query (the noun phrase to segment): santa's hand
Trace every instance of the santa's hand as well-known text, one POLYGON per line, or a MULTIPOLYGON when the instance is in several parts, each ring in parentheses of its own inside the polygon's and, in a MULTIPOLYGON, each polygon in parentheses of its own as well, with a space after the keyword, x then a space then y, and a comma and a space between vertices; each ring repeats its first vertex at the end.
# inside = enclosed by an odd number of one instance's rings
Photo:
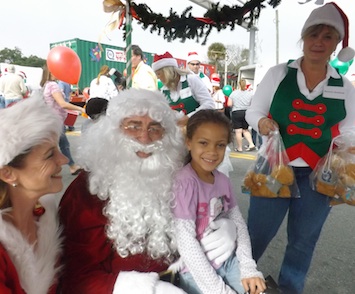
POLYGON ((226 261, 230 256, 235 251, 236 243, 237 232, 235 223, 229 219, 222 218, 222 219, 217 220, 210 223, 209 226, 213 231, 208 235, 202 238, 200 242, 203 249, 206 255, 209 260, 214 262, 219 265, 226 261))
POLYGON ((157 281, 154 294, 168 294, 166 293, 173 294, 187 294, 182 289, 178 288, 170 283, 161 281, 157 281))

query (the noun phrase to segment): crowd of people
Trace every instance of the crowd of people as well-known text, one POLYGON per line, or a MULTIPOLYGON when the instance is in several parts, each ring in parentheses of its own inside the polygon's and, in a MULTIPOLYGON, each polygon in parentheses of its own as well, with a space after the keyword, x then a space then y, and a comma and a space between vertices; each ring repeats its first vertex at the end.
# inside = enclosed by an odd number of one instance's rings
POLYGON ((121 73, 104 65, 90 85, 90 97, 85 109, 67 102, 70 85, 60 82, 44 65, 41 83, 42 90, 24 99, 23 79, 14 73, 14 67, 9 65, 7 77, 1 79, 0 142, 0 292, 19 294, 76 293, 223 294, 261 294, 268 288, 263 275, 257 268, 258 261, 277 232, 287 212, 287 245, 278 281, 280 294, 301 294, 320 233, 331 209, 330 198, 312 189, 308 177, 319 161, 327 153, 333 137, 355 127, 354 86, 329 65, 329 59, 340 41, 347 47, 347 16, 335 3, 328 3, 312 11, 302 28, 303 56, 271 68, 253 93, 246 90, 245 80, 240 79, 240 89, 235 90, 228 100, 223 94, 219 78, 208 79, 200 70, 201 59, 195 51, 188 54, 187 69, 180 69, 176 59, 168 52, 156 56, 151 67, 145 64, 142 50, 136 45, 132 46, 133 79, 131 88, 126 87, 121 73), (248 141, 247 152, 257 149, 248 130, 249 125, 266 141, 270 132, 279 130, 297 182, 299 197, 269 198, 262 194, 251 195, 247 223, 243 219, 229 175, 231 168, 228 146, 232 141, 234 128, 238 152, 243 151, 242 136, 248 141), (89 114, 91 122, 81 134, 78 153, 74 162, 65 130, 66 109, 89 114), (76 177, 62 195, 62 167, 67 164, 76 177), (227 106, 232 107, 232 121, 225 112, 227 106), (309 133, 316 126, 319 137, 309 133), (163 83, 158 91, 157 78, 163 83), (320 120, 313 120, 314 112, 320 120))

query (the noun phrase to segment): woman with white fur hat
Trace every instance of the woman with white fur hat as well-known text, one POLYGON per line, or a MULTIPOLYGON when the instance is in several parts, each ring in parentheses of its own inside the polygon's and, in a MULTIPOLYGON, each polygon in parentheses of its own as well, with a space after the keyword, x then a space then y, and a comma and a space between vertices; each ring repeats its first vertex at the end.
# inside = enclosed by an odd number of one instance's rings
MULTIPOLYGON (((349 81, 329 65, 330 57, 341 40, 343 47, 338 58, 343 61, 350 61, 354 56, 354 50, 348 47, 348 19, 345 14, 335 3, 331 2, 312 11, 303 27, 301 35, 303 43, 303 57, 271 68, 258 86, 251 104, 246 113, 246 121, 262 135, 267 136, 271 131, 280 130, 291 165, 294 170, 300 194, 298 198, 278 198, 270 199, 255 195, 251 196, 248 218, 248 224, 252 245, 254 259, 258 261, 277 232, 288 211, 288 222, 287 226, 288 242, 279 277, 279 285, 283 292, 289 294, 302 293, 307 273, 311 263, 313 252, 324 224, 330 211, 330 198, 311 189, 309 182, 309 176, 319 161, 328 151, 332 139, 350 128, 354 128, 355 114, 355 90, 349 81)), ((333 294, 336 289, 329 289, 333 294)))
POLYGON ((33 96, 5 109, 0 109, 0 250, 0 293, 31 294, 38 294, 55 293, 57 275, 60 269, 58 260, 61 250, 61 245, 59 224, 57 219, 55 195, 45 195, 60 192, 63 187, 61 172, 62 166, 69 161, 58 149, 58 142, 62 129, 62 121, 44 102, 42 97, 33 96))
POLYGON ((202 109, 214 109, 214 102, 211 95, 199 76, 193 74, 189 71, 185 70, 179 68, 177 61, 168 51, 163 54, 154 56, 154 60, 152 67, 156 74, 163 84, 163 88, 159 89, 163 92, 167 99, 171 108, 181 113, 181 117, 178 124, 185 126, 189 117, 190 117, 196 112, 202 109))

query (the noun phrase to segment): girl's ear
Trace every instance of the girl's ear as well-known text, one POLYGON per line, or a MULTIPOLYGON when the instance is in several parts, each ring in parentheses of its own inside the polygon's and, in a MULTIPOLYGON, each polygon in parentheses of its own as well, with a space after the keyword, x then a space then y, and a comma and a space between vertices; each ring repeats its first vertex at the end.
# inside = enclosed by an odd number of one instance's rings
POLYGON ((11 184, 17 180, 16 174, 15 174, 13 169, 11 167, 7 166, 6 166, 0 169, 0 180, 8 184, 11 184))
POLYGON ((185 138, 185 144, 189 152, 191 149, 191 140, 187 138, 185 138))

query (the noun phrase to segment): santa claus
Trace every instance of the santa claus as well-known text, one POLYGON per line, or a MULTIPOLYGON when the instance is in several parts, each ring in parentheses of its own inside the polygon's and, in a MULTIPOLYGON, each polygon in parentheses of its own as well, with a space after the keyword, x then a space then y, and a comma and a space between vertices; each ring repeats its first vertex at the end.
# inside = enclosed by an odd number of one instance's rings
MULTIPOLYGON (((131 89, 122 92, 110 101, 106 115, 102 116, 83 133, 79 149, 80 158, 79 162, 85 169, 69 187, 62 198, 60 205, 60 216, 64 229, 64 274, 61 281, 62 293, 185 293, 171 283, 162 281, 168 267, 177 256, 171 208, 173 198, 171 190, 173 174, 182 164, 185 153, 182 134, 176 123, 176 117, 162 93, 153 91, 131 89)), ((225 223, 205 244, 208 250, 212 249, 209 255, 212 260, 216 255, 228 256, 234 246, 235 234, 228 234, 236 227, 232 224, 225 223), (217 238, 220 242, 214 243, 217 238)))

